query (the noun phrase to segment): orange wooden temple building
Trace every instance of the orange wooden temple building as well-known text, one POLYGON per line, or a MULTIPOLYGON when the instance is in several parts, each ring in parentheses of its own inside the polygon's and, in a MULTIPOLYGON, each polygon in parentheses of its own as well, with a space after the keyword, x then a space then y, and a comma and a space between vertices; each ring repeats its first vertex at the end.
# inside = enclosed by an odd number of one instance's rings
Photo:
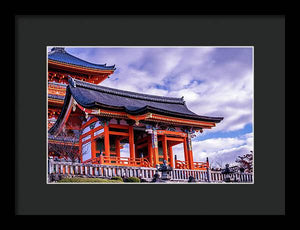
MULTIPOLYGON (((48 142, 53 143, 59 143, 62 132, 70 136, 75 136, 79 139, 77 144, 81 162, 124 166, 147 167, 155 167, 165 161, 173 168, 205 170, 209 162, 193 162, 192 138, 195 133, 212 128, 224 118, 220 117, 211 117, 197 115, 188 109, 183 98, 164 97, 138 93, 110 88, 98 85, 115 71, 115 67, 90 63, 70 55, 62 48, 53 48, 48 55, 48 142), (174 156, 172 147, 179 144, 183 144, 184 160, 179 160, 174 156), (121 156, 121 149, 128 145, 128 156, 121 156)), ((66 141, 59 144, 67 145, 66 141)))
POLYGON ((60 47, 54 47, 48 54, 48 129, 54 124, 60 113, 62 106, 64 102, 64 98, 66 91, 66 87, 68 83, 68 76, 95 84, 99 84, 107 78, 114 72, 115 68, 114 66, 109 66, 90 63, 80 59, 68 53, 64 48, 60 47))

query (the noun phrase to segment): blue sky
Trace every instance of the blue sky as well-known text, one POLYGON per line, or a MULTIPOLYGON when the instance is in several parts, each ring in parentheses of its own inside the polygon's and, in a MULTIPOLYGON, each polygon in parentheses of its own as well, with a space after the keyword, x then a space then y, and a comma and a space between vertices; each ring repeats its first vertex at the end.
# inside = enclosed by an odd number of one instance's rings
MULTIPOLYGON (((184 96, 188 108, 199 115, 216 116, 221 116, 225 119, 211 130, 207 130, 193 138, 194 161, 204 161, 208 156, 212 166, 223 166, 227 163, 233 164, 237 156, 253 150, 253 47, 126 47, 65 47, 68 53, 90 62, 99 64, 116 65, 116 72, 100 84, 106 86, 126 90, 163 96, 180 97, 184 96)), ((173 148, 174 153, 183 161, 183 147, 179 145, 173 148)))

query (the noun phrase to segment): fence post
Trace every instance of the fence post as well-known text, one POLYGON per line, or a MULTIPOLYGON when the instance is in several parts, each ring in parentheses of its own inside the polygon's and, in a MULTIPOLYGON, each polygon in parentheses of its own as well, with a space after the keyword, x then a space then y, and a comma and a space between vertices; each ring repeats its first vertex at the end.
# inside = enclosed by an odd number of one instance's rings
POLYGON ((73 162, 70 166, 70 174, 73 175, 74 175, 74 171, 73 166, 74 168, 73 164, 73 162))
POLYGON ((207 164, 207 181, 210 182, 211 182, 211 181, 210 177, 211 178, 209 166, 208 156, 206 160, 207 164))
POLYGON ((48 162, 48 172, 49 174, 53 173, 53 158, 51 157, 49 157, 48 162))

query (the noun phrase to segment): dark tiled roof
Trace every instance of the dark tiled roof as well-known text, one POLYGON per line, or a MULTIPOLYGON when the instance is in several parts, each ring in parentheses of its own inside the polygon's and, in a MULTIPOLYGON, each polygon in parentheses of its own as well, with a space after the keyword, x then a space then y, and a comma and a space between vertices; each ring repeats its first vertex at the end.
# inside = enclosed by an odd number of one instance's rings
POLYGON ((64 100, 64 96, 51 94, 48 94, 48 98, 62 100, 64 100))
POLYGON ((124 111, 132 115, 143 114, 147 112, 152 112, 161 114, 206 121, 220 122, 223 118, 215 117, 200 116, 196 114, 188 109, 183 98, 177 98, 157 96, 145 94, 138 93, 110 88, 97 85, 70 78, 68 87, 72 95, 77 102, 84 107, 89 108, 105 108, 124 111))
POLYGON ((224 119, 221 117, 211 117, 198 115, 188 109, 183 98, 177 98, 157 96, 132 92, 110 88, 85 82, 71 78, 69 78, 69 85, 67 86, 66 93, 62 110, 55 124, 49 129, 49 133, 55 132, 67 109, 71 96, 82 106, 86 108, 94 109, 98 108, 119 111, 124 111, 132 115, 144 114, 148 112, 164 115, 195 120, 213 122, 217 123, 224 119))
POLYGON ((79 138, 67 137, 60 137, 54 136, 50 134, 48 134, 48 138, 49 140, 60 141, 66 142, 77 143, 79 142, 79 138))
MULTIPOLYGON (((139 93, 128 91, 111 88, 82 81, 70 78, 69 79, 69 83, 70 83, 72 87, 71 89, 77 88, 76 89, 84 90, 91 93, 94 91, 99 93, 103 96, 108 95, 112 96, 128 98, 132 99, 141 100, 145 103, 145 101, 150 102, 168 103, 175 104, 182 104, 183 106, 184 102, 183 98, 166 97, 153 95, 139 93)), ((123 104, 127 102, 121 101, 123 102, 119 102, 120 104, 125 105, 123 104)), ((113 100, 115 104, 118 100, 113 100)), ((113 103, 113 102, 108 102, 108 104, 113 103)), ((106 101, 100 100, 104 103, 106 101)), ((102 99, 101 97, 97 99, 102 99)), ((111 98, 106 98, 109 99, 113 99, 111 98)))
POLYGON ((72 55, 65 51, 65 49, 61 47, 55 47, 51 49, 51 50, 48 54, 48 59, 55 61, 83 67, 91 68, 99 70, 115 70, 115 65, 111 66, 106 66, 106 64, 96 64, 85 61, 72 55))

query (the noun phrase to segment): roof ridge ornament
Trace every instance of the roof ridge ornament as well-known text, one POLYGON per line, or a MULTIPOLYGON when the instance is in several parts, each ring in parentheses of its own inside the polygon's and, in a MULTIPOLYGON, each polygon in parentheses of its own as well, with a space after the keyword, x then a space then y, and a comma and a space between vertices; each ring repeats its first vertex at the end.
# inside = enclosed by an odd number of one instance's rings
POLYGON ((74 77, 73 79, 70 75, 66 75, 68 76, 68 80, 71 85, 75 88, 76 87, 76 83, 74 79, 74 77))
POLYGON ((51 52, 62 52, 66 53, 66 52, 64 47, 53 47, 51 50, 51 52))

